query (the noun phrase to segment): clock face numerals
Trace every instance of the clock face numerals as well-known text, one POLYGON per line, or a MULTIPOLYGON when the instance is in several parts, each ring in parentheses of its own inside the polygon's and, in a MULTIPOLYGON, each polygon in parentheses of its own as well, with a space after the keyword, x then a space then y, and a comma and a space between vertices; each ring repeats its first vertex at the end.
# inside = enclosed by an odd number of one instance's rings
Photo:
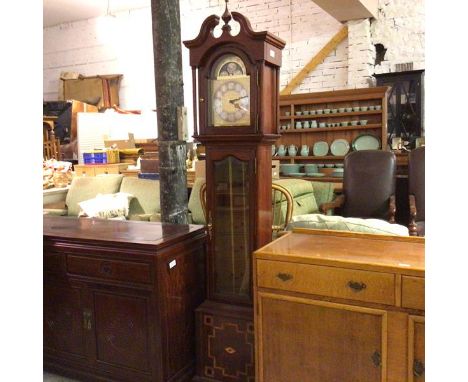
POLYGON ((213 96, 213 102, 214 114, 221 120, 229 124, 236 124, 248 122, 250 110, 250 98, 249 93, 244 84, 236 80, 226 80, 224 81, 216 81, 215 88, 213 96))
POLYGON ((250 126, 250 76, 247 74, 245 65, 241 58, 235 55, 227 54, 219 58, 214 65, 211 72, 210 89, 210 105, 209 109, 210 115, 210 124, 214 126, 250 126))

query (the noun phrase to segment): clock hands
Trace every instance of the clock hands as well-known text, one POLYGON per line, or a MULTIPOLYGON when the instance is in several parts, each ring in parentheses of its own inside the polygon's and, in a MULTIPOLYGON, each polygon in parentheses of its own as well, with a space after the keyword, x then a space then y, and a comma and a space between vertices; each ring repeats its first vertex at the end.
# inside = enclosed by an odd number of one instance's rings
POLYGON ((237 98, 229 100, 229 103, 233 104, 238 101, 240 100, 248 97, 248 95, 244 96, 237 98))
POLYGON ((237 103, 235 103, 233 102, 234 107, 238 109, 245 110, 243 111, 248 111, 248 109, 246 109, 246 108, 242 106, 237 103))

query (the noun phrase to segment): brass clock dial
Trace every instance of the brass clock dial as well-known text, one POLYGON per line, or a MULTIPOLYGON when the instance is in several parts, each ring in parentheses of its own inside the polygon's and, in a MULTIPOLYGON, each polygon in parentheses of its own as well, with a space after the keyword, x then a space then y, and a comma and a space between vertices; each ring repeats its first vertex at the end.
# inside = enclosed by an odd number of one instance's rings
POLYGON ((213 66, 211 73, 209 103, 210 121, 213 126, 250 126, 250 76, 247 74, 245 65, 241 58, 232 54, 227 54, 220 57, 213 66))

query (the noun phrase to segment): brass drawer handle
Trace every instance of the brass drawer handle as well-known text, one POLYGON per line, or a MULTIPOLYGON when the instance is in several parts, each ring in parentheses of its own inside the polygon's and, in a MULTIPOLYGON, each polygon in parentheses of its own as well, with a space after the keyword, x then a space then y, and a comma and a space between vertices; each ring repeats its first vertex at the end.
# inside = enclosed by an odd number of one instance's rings
POLYGON ((91 330, 92 328, 92 313, 90 310, 86 309, 84 310, 83 311, 83 328, 86 330, 91 330))
POLYGON ((278 278, 284 282, 285 282, 292 279, 294 277, 290 274, 286 273, 279 273, 275 276, 278 278))
POLYGON ((424 364, 422 361, 416 359, 414 360, 413 369, 413 375, 416 377, 422 377, 425 371, 424 364))
POLYGON ((350 281, 349 280, 348 285, 347 283, 348 287, 352 289, 352 290, 357 292, 361 291, 366 288, 366 284, 362 282, 350 281))

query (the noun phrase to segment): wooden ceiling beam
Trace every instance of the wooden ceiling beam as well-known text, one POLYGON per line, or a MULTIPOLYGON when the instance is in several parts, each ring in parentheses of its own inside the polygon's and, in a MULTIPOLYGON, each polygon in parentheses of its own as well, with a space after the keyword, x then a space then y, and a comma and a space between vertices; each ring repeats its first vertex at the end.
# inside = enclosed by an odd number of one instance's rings
POLYGON ((308 74, 316 68, 338 45, 341 42, 348 36, 348 29, 345 25, 338 33, 334 35, 330 41, 320 50, 288 84, 281 92, 280 95, 287 95, 291 94, 294 89, 306 78, 308 74))

